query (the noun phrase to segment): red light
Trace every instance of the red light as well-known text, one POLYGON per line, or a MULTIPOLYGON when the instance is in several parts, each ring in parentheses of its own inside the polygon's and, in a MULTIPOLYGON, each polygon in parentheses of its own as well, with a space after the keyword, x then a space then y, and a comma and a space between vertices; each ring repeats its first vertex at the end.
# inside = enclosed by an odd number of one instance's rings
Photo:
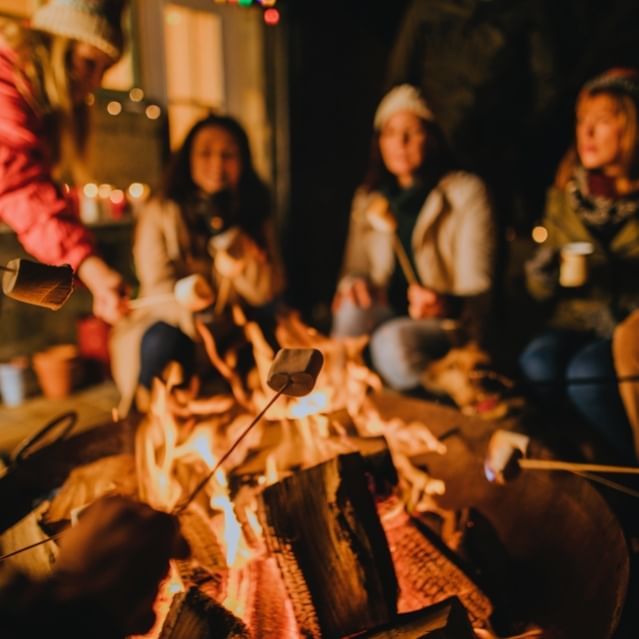
POLYGON ((271 26, 274 26, 278 24, 280 19, 280 14, 278 10, 274 8, 268 8, 264 13, 264 19, 265 23, 271 26))

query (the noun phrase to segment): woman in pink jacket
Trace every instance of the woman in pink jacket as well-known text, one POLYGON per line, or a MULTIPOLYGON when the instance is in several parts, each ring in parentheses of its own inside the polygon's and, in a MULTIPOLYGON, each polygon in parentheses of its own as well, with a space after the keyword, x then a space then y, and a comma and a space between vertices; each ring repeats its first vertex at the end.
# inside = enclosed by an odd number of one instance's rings
POLYGON ((79 220, 75 210, 56 180, 68 175, 77 181, 81 176, 88 131, 87 96, 100 85, 104 73, 120 57, 123 41, 120 20, 124 2, 117 0, 52 0, 35 12, 28 28, 9 21, 0 24, 0 219, 12 228, 26 251, 41 262, 55 265, 68 263, 92 293, 94 314, 111 323, 120 317, 126 308, 122 278, 97 255, 92 236, 79 220))

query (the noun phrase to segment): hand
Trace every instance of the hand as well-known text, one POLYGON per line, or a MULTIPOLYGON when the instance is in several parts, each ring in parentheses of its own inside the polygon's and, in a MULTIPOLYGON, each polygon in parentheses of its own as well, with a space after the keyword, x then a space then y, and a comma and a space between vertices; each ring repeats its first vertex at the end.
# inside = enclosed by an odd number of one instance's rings
POLYGON ((493 433, 489 442, 484 467, 485 475, 489 481, 494 481, 502 485, 517 475, 520 469, 517 461, 526 455, 527 449, 530 442, 530 438, 520 433, 502 430, 498 430, 493 433))
POLYGON ((232 257, 226 250, 221 250, 216 253, 214 260, 214 265, 215 269, 220 276, 232 279, 238 276, 242 271, 244 267, 244 260, 232 257))
POLYGON ((369 284, 364 278, 356 277, 346 277, 340 283, 333 300, 332 307, 333 312, 337 311, 343 303, 348 302, 358 307, 365 309, 370 308, 373 302, 373 293, 369 284))
POLYGON ((113 270, 100 258, 96 256, 90 256, 82 262, 78 270, 78 275, 93 295, 93 314, 112 325, 128 313, 128 299, 127 288, 120 274, 113 270))
POLYGON ((444 317, 446 312, 444 297, 440 295, 431 289, 422 286, 418 284, 411 284, 408 289, 409 315, 412 319, 422 319, 429 318, 444 317))
POLYGON ((120 496, 113 495, 100 498, 83 513, 77 526, 64 533, 61 538, 60 553, 53 574, 57 594, 61 601, 89 600, 98 604, 110 614, 112 619, 125 634, 145 633, 153 626, 155 616, 152 608, 160 582, 167 572, 170 558, 188 556, 188 545, 180 533, 178 520, 174 516, 154 510, 148 505, 120 496))

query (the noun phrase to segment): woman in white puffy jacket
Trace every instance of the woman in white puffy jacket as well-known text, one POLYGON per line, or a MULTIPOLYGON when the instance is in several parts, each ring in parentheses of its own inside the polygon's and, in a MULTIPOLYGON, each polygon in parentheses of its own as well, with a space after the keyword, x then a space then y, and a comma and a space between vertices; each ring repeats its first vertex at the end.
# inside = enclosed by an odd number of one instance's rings
POLYGON ((444 355, 461 332, 472 339, 481 341, 484 334, 493 280, 496 248, 496 229, 489 197, 483 182, 473 174, 454 169, 443 136, 428 105, 412 85, 395 86, 381 101, 374 117, 374 139, 368 176, 353 198, 350 226, 341 278, 333 303, 333 334, 337 336, 371 334, 370 353, 373 365, 390 386, 398 390, 409 390, 418 386, 422 372, 430 361, 444 355))

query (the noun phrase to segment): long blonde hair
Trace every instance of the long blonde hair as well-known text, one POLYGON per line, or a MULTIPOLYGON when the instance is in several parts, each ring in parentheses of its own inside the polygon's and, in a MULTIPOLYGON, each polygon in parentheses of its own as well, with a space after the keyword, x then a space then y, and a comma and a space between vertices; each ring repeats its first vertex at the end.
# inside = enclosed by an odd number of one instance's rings
MULTIPOLYGON (((623 132, 621 138, 621 164, 628 179, 633 181, 639 179, 639 115, 636 101, 631 96, 615 87, 613 83, 615 79, 627 77, 639 77, 623 69, 613 69, 599 76, 584 86, 577 97, 575 111, 587 100, 597 95, 606 95, 614 102, 615 106, 624 119, 623 132)), ((574 144, 566 153, 561 161, 555 177, 555 186, 561 188, 565 187, 579 162, 576 148, 574 144)))
POLYGON ((12 20, 1 20, 0 25, 0 36, 15 53, 19 62, 19 68, 15 68, 17 89, 39 117, 44 119, 46 140, 55 177, 69 176, 77 182, 86 181, 86 161, 89 133, 89 110, 87 104, 74 105, 68 67, 74 40, 29 29, 12 20))

